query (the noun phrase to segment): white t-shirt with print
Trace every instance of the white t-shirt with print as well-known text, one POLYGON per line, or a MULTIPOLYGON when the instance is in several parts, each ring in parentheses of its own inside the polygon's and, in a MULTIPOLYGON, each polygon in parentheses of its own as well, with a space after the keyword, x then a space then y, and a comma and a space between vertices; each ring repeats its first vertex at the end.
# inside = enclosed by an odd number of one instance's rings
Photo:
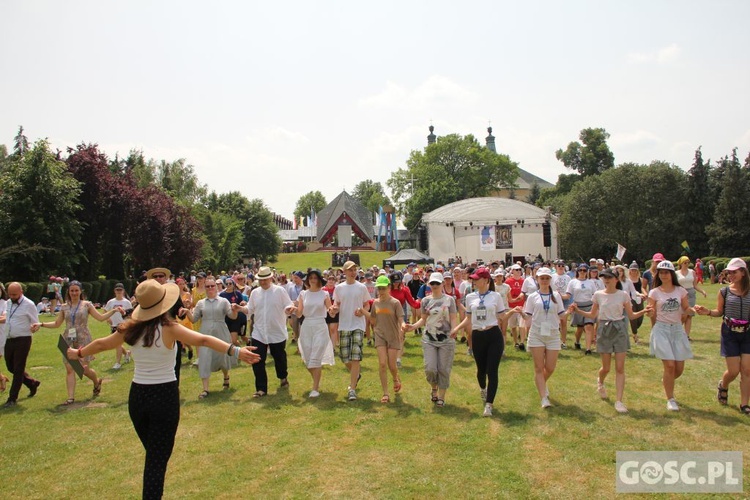
POLYGON ((483 294, 476 292, 470 293, 466 298, 466 307, 467 313, 471 314, 472 329, 483 330, 489 327, 498 325, 497 314, 505 312, 507 307, 503 298, 500 294, 494 291, 488 291, 483 294))
POLYGON ((541 294, 537 290, 528 297, 524 306, 524 313, 531 316, 530 334, 539 334, 543 336, 548 336, 553 333, 559 333, 560 323, 559 315, 564 314, 565 309, 561 295, 557 291, 551 293, 553 295, 541 294), (554 296, 554 301, 551 300, 554 296))

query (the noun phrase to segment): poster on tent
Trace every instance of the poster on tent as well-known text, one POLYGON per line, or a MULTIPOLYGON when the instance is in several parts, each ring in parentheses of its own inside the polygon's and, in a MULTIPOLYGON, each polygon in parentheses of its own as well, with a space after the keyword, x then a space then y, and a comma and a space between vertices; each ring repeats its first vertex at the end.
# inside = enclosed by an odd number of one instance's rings
POLYGON ((494 226, 480 226, 480 251, 491 251, 495 250, 495 235, 494 226))
POLYGON ((495 227, 495 235, 496 249, 513 249, 512 225, 500 225, 495 227))

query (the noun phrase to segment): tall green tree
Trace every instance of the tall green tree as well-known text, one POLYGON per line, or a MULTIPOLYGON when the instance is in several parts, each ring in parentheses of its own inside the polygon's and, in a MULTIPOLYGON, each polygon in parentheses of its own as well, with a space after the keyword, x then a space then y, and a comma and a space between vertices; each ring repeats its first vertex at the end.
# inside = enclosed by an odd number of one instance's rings
POLYGON ((567 258, 587 260, 592 257, 609 259, 615 255, 618 242, 627 248, 626 259, 642 262, 656 252, 661 252, 670 258, 676 258, 681 252, 680 244, 691 232, 688 222, 690 202, 687 198, 687 175, 681 169, 663 162, 653 162, 649 165, 625 164, 598 175, 588 177, 575 185, 565 202, 559 221, 558 230, 562 253, 567 258))
POLYGON ((239 218, 218 210, 213 210, 199 205, 194 208, 194 213, 202 225, 204 242, 199 265, 206 269, 210 269, 217 273, 221 270, 226 270, 237 266, 241 260, 242 254, 241 246, 243 237, 242 231, 243 223, 239 218))
POLYGON ((538 183, 535 181, 532 185, 528 196, 526 201, 530 204, 535 205, 539 199, 541 195, 541 189, 538 183))
POLYGON ((399 211, 405 216, 405 226, 411 230, 416 228, 423 214, 449 203, 469 198, 488 196, 500 189, 513 187, 518 176, 518 166, 506 155, 496 153, 481 145, 473 135, 461 136, 457 134, 451 134, 439 138, 422 150, 412 150, 406 164, 406 168, 402 168, 393 173, 387 182, 399 211))
POLYGON ((299 223, 301 217, 306 221, 307 217, 311 215, 311 209, 317 214, 327 206, 327 202, 323 194, 319 191, 311 191, 301 196, 297 201, 294 212, 294 216, 298 223, 299 223))
POLYGON ((581 131, 579 137, 580 142, 577 141, 569 143, 565 150, 560 149, 556 151, 555 156, 560 161, 567 167, 578 172, 584 178, 589 176, 603 173, 605 171, 614 167, 614 156, 607 143, 607 139, 611 136, 604 128, 586 128, 581 131))
POLYGON ((161 160, 156 169, 156 177, 155 182, 160 186, 178 202, 186 206, 190 206, 206 196, 208 190, 206 185, 200 182, 195 172, 194 166, 187 164, 184 158, 171 162, 161 160))
POLYGON ((81 257, 79 245, 81 226, 77 216, 80 206, 78 201, 81 190, 79 182, 70 174, 64 162, 57 160, 46 140, 40 140, 22 154, 11 158, 0 173, 0 238, 7 248, 0 257, 0 274, 22 280, 37 280, 49 272, 70 273, 81 257))
POLYGON ((389 197, 385 193, 384 189, 381 183, 367 179, 358 183, 355 187, 352 193, 352 197, 356 199, 371 212, 378 212, 379 208, 391 204, 389 197))
POLYGON ((745 167, 741 165, 735 148, 730 158, 724 164, 723 182, 724 186, 715 207, 714 221, 706 229, 712 254, 727 256, 744 256, 750 254, 750 206, 747 202, 750 196, 750 155, 745 162, 745 167))
POLYGON ((716 200, 712 193, 710 160, 704 162, 700 146, 695 152, 693 164, 688 173, 688 198, 691 204, 691 217, 689 223, 692 230, 688 241, 692 254, 696 256, 703 256, 708 255, 710 251, 709 239, 705 229, 712 223, 716 205, 716 200))
POLYGON ((29 150, 29 141, 25 135, 23 126, 19 126, 18 132, 14 140, 14 155, 21 157, 29 150))
POLYGON ((112 165, 113 168, 122 168, 122 173, 131 176, 134 180, 138 188, 143 188, 156 183, 156 168, 153 160, 147 161, 144 156, 141 150, 132 149, 129 153, 127 158, 123 162, 112 165))

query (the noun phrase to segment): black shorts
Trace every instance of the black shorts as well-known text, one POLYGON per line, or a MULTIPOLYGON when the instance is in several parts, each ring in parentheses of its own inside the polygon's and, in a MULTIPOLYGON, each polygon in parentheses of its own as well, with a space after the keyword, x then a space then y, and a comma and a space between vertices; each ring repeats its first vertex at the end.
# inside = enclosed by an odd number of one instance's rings
POLYGON ((329 314, 327 314, 325 320, 326 324, 337 324, 339 323, 339 319, 338 314, 336 316, 332 316, 329 314))
POLYGON ((45 295, 50 301, 56 299, 56 294, 53 290, 53 292, 49 292, 45 295))
POLYGON ((739 357, 742 355, 750 354, 750 331, 744 332, 733 332, 726 324, 722 324, 721 331, 721 357, 739 357))

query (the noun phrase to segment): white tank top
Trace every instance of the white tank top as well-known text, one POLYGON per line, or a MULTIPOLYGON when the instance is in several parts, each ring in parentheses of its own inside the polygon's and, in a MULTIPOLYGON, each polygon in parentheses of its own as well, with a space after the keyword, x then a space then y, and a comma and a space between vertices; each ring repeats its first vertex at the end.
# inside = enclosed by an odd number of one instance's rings
POLYGON ((133 382, 146 385, 151 385, 171 382, 176 381, 176 377, 174 368, 176 360, 176 347, 177 343, 175 342, 172 348, 165 347, 162 332, 162 328, 160 325, 157 330, 154 342, 150 347, 144 347, 142 339, 140 339, 132 346, 131 350, 135 365, 133 382))

